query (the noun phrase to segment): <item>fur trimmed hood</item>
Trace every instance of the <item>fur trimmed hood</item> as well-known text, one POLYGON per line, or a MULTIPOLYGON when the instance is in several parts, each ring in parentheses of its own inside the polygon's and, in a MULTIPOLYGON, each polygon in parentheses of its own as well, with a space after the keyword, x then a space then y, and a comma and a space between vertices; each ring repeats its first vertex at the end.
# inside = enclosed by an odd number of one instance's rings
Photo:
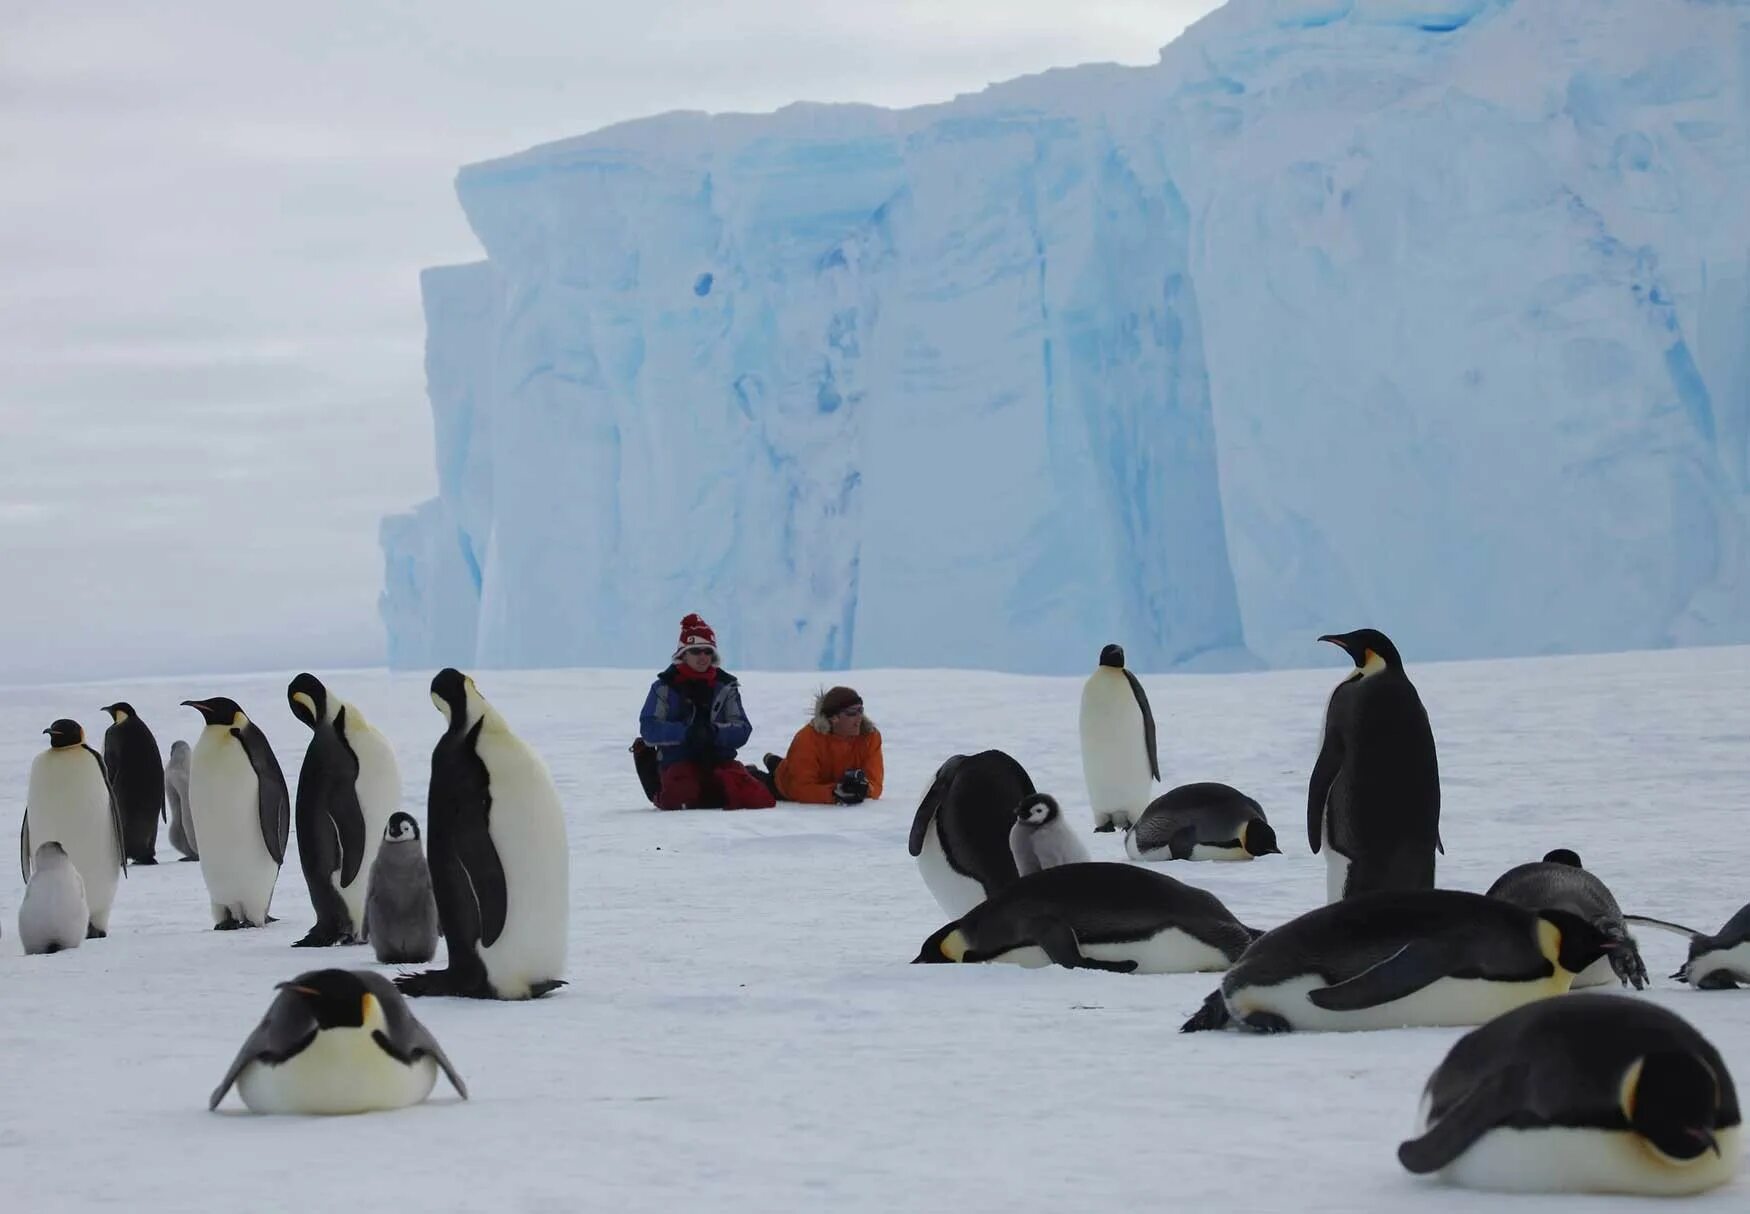
MULTIPOLYGON (((819 690, 813 700, 813 713, 811 725, 816 732, 825 735, 831 734, 831 726, 824 712, 823 703, 828 689, 819 690)), ((859 734, 865 736, 879 732, 876 726, 865 710, 860 726, 859 734)))

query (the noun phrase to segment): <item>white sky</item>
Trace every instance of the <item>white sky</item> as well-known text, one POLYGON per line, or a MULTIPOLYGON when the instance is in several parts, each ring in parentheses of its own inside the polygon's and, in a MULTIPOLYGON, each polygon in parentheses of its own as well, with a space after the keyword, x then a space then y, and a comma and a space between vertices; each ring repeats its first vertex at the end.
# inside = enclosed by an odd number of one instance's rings
POLYGON ((0 684, 180 672, 381 664, 379 519, 435 492, 417 279, 419 269, 481 256, 452 193, 457 167, 638 116, 675 109, 766 111, 798 99, 916 105, 1045 68, 1100 61, 1144 64, 1216 0, 727 0, 723 3, 602 0, 308 0, 295 4, 0 0, 0 684))

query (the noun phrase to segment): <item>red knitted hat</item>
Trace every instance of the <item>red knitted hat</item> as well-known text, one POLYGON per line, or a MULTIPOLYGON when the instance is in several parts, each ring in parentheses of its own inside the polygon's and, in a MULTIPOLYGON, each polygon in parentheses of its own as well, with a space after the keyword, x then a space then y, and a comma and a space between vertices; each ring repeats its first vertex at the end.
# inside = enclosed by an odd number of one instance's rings
POLYGON ((679 640, 672 659, 678 661, 686 649, 693 648, 709 648, 715 656, 717 645, 714 631, 697 613, 687 614, 681 622, 679 640))

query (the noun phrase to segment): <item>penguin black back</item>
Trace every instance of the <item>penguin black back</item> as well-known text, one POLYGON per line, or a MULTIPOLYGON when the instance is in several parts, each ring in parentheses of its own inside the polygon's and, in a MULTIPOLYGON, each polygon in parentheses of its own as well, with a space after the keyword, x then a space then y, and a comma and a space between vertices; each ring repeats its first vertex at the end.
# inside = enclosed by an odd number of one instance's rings
POLYGON ((958 872, 981 882, 988 893, 1014 882, 1018 874, 1008 841, 1017 804, 1037 792, 1031 777, 1018 761, 1003 751, 992 749, 968 756, 954 756, 944 763, 914 816, 907 849, 913 857, 920 856, 931 821, 935 822, 938 840, 949 863, 958 872))
POLYGON ((162 753, 153 734, 128 702, 117 702, 103 707, 113 720, 104 737, 103 758, 122 823, 126 853, 131 864, 155 865, 155 848, 158 824, 165 816, 164 767, 162 753))

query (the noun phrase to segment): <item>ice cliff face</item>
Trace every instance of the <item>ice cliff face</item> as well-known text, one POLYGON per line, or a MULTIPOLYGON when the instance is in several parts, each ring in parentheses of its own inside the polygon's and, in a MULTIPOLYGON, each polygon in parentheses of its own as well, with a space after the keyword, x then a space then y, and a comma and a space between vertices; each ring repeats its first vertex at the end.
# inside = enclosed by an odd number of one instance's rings
POLYGON ((716 626, 736 667, 963 666, 1050 672, 1090 669, 1101 643, 1120 639, 1138 669, 1217 668, 1308 659, 1318 633, 1370 624, 1388 630, 1411 660, 1744 641, 1750 621, 1750 0, 1233 0, 1141 69, 1087 67, 1048 73, 912 112, 798 105, 768 116, 666 115, 462 170, 457 192, 489 260, 423 276, 440 497, 384 524, 390 657, 395 665, 638 665, 666 659, 680 615, 698 609, 716 626))

